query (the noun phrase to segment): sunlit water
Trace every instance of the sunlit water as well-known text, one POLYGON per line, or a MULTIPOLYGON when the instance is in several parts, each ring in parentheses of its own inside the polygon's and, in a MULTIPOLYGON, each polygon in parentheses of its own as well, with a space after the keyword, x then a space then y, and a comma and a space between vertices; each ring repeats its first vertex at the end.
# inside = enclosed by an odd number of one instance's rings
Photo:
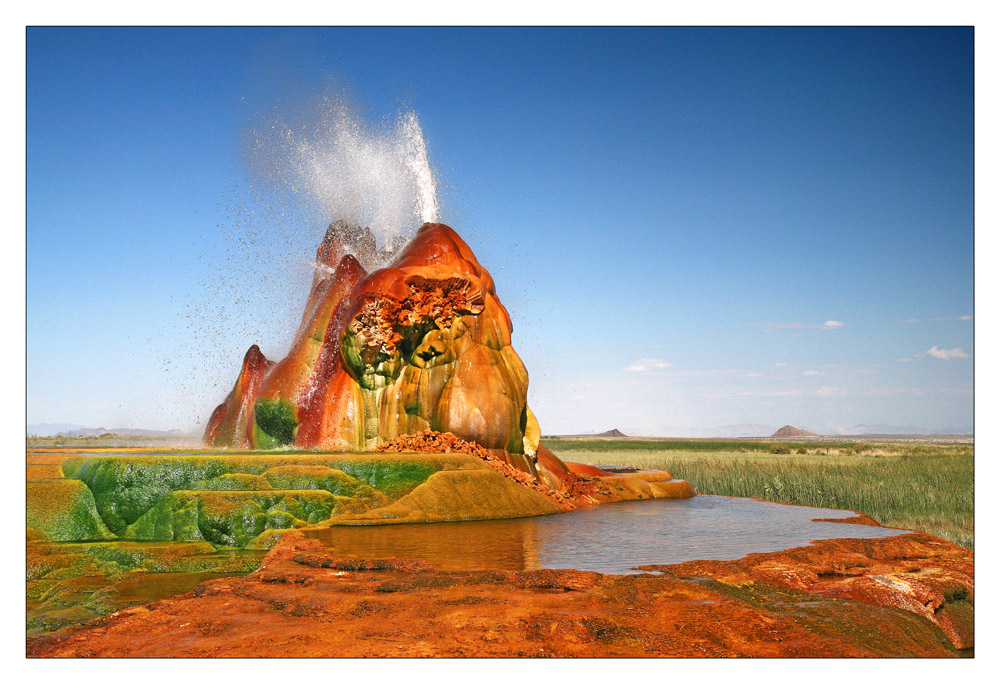
POLYGON ((817 518, 838 519, 854 517, 851 511, 782 505, 741 498, 702 495, 689 499, 663 499, 608 504, 567 514, 508 520, 364 527, 335 527, 306 533, 345 556, 377 558, 390 557, 419 560, 454 569, 517 569, 568 568, 618 574, 635 572, 638 565, 678 563, 693 560, 734 560, 751 553, 772 552, 809 544, 813 540, 840 538, 880 538, 904 533, 898 530, 843 523, 815 522, 817 518))

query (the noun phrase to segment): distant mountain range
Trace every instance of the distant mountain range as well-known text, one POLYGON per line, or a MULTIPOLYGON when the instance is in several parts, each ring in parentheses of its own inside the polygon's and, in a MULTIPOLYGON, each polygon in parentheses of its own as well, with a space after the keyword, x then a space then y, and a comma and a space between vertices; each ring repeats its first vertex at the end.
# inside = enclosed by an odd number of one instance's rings
POLYGON ((941 434, 973 435, 975 430, 971 427, 957 427, 951 426, 938 429, 931 429, 913 426, 896 426, 884 424, 867 425, 861 424, 830 434, 857 435, 884 435, 895 434, 918 435, 941 434))
POLYGON ((74 430, 85 429, 85 426, 67 423, 40 423, 36 424, 30 424, 26 426, 26 433, 31 436, 48 437, 56 436, 62 433, 74 430))
MULTIPOLYGON (((622 432, 630 436, 639 437, 671 437, 716 438, 766 437, 774 435, 780 428, 776 425, 741 423, 708 428, 688 428, 664 425, 622 428, 622 432)), ((801 430, 818 435, 828 436, 877 435, 935 435, 939 434, 958 435, 974 435, 973 427, 956 427, 952 426, 936 429, 914 426, 897 426, 885 424, 859 424, 845 428, 801 426, 801 430)))
POLYGON ((40 423, 26 425, 26 434, 31 436, 46 437, 92 437, 110 433, 125 436, 155 436, 159 437, 166 436, 172 437, 177 436, 186 436, 184 432, 178 429, 162 431, 156 430, 124 428, 113 428, 109 429, 103 427, 91 428, 84 426, 66 423, 40 423))
MULTIPOLYGON (((679 428, 670 426, 628 427, 622 430, 614 429, 599 433, 583 433, 575 436, 610 437, 672 437, 717 438, 762 437, 773 436, 780 429, 772 425, 741 423, 708 428, 679 428)), ((26 425, 26 433, 31 436, 48 437, 81 437, 98 436, 109 433, 127 436, 178 437, 188 435, 180 429, 174 429, 165 431, 148 429, 89 427, 67 423, 39 423, 26 425)), ((939 434, 962 435, 974 435, 972 427, 947 427, 935 430, 916 426, 896 426, 884 424, 859 424, 848 428, 801 428, 805 432, 828 436, 869 435, 932 435, 939 434)))

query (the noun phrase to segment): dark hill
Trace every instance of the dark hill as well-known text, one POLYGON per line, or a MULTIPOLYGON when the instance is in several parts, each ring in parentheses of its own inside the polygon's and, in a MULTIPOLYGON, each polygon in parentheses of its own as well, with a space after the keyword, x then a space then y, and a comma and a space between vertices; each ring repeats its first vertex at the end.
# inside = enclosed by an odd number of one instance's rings
POLYGON ((613 429, 608 431, 594 435, 594 437, 604 437, 623 438, 628 436, 617 429, 613 429))
POLYGON ((782 438, 789 437, 820 436, 816 433, 800 429, 790 425, 785 425, 772 434, 771 437, 775 437, 782 438))

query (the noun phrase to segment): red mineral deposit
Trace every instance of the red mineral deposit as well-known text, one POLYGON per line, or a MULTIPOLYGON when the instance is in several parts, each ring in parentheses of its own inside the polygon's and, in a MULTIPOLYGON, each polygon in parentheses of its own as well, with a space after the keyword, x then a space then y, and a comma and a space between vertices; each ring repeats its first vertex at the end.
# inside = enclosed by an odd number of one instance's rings
POLYGON ((253 345, 246 353, 241 370, 233 389, 225 401, 214 410, 207 426, 204 439, 206 444, 217 447, 246 448, 251 444, 249 429, 255 402, 264 378, 275 364, 265 358, 257 345, 253 345))

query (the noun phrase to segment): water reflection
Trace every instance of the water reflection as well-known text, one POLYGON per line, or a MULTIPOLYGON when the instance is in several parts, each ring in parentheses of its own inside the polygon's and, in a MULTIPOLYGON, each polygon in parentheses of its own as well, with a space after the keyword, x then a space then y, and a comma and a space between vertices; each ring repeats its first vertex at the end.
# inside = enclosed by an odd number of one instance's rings
POLYGON ((781 505, 741 498, 700 495, 691 499, 668 499, 610 504, 566 514, 531 518, 453 523, 393 525, 374 527, 336 527, 306 532, 346 557, 393 557, 420 560, 454 569, 509 569, 570 568, 611 573, 629 573, 638 565, 704 560, 733 560, 751 553, 778 551, 823 539, 842 538, 880 538, 902 533, 894 529, 813 521, 817 518, 852 518, 850 511, 781 505))
POLYGON ((408 524, 377 526, 344 526, 305 531, 306 536, 318 539, 341 554, 351 557, 382 558, 391 557, 420 560, 454 569, 536 569, 549 566, 543 565, 539 553, 540 548, 538 518, 448 523, 408 524))

